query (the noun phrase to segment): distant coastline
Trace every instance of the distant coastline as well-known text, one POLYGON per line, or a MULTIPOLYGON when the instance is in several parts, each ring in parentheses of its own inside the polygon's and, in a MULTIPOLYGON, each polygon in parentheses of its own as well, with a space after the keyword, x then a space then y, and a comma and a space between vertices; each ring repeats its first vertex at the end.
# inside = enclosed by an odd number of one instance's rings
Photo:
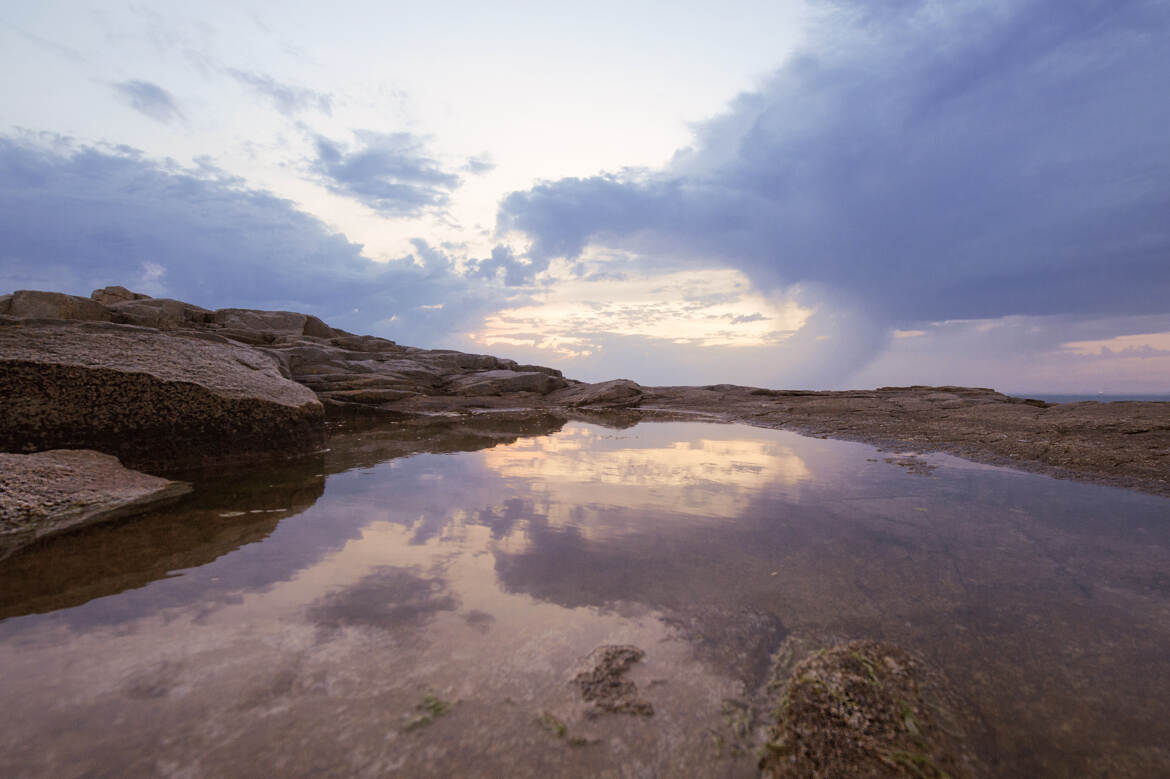
POLYGON ((1091 401, 1103 402, 1131 401, 1146 402, 1170 402, 1170 394, 1052 394, 1044 393, 1040 394, 1015 392, 1015 396, 1032 398, 1055 404, 1091 401))

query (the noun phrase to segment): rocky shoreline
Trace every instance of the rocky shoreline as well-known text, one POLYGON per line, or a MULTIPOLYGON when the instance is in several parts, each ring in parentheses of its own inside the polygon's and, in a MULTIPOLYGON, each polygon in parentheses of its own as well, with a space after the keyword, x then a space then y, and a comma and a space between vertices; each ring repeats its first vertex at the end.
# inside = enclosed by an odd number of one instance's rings
MULTIPOLYGON (((27 290, 0 297, 0 559, 20 586, 0 599, 0 618, 69 606, 214 559, 242 541, 267 536, 282 518, 313 504, 322 493, 327 475, 421 451, 470 451, 558 430, 571 418, 622 428, 644 420, 733 422, 867 442, 895 452, 946 451, 972 460, 1170 495, 1170 403, 1131 402, 1054 404, 1008 396, 986 388, 912 386, 833 392, 766 389, 723 384, 698 387, 646 387, 625 378, 590 384, 566 378, 556 369, 484 355, 420 349, 336 329, 308 314, 238 309, 211 310, 110 286, 87 298, 27 290), (219 479, 233 510, 197 513, 188 500, 149 531, 163 538, 137 547, 118 523, 60 540, 58 552, 90 559, 94 542, 111 563, 99 569, 39 571, 37 555, 8 555, 47 536, 157 508, 187 495, 192 486, 173 477, 219 479)), ((748 615, 749 644, 770 650, 768 678, 757 701, 724 701, 731 749, 751 749, 756 713, 767 719, 760 768, 766 775, 978 776, 987 773, 970 746, 980 725, 928 662, 890 643, 784 640, 780 627, 748 615)), ((601 646, 573 682, 594 714, 654 716, 654 708, 623 675, 646 654, 636 646, 601 646)), ((541 725, 567 741, 564 724, 550 713, 541 725)))
POLYGON ((1036 400, 1011 397, 986 388, 910 386, 835 392, 787 391, 722 385, 698 388, 688 387, 650 388, 641 408, 698 413, 723 421, 786 429, 809 435, 859 441, 892 451, 945 452, 973 461, 1170 496, 1170 403, 1125 401, 1051 404, 1036 400))
MULTIPOLYGON (((762 389, 724 384, 699 387, 645 387, 625 378, 591 384, 565 378, 559 370, 485 355, 415 348, 330 327, 317 317, 293 312, 204 308, 178 300, 151 298, 120 287, 106 287, 86 298, 53 292, 21 291, 0 297, 0 446, 11 457, 56 449, 92 450, 117 456, 125 466, 158 475, 237 466, 264 459, 300 457, 325 447, 328 419, 427 427, 439 421, 477 415, 574 418, 616 413, 624 420, 687 418, 789 429, 807 434, 864 441, 898 451, 945 451, 973 460, 1170 495, 1170 403, 1133 402, 1053 404, 1011 397, 983 388, 913 386, 837 392, 762 389)), ((24 538, 38 511, 36 492, 14 465, 0 479, 0 510, 7 519, 0 536, 24 538)))

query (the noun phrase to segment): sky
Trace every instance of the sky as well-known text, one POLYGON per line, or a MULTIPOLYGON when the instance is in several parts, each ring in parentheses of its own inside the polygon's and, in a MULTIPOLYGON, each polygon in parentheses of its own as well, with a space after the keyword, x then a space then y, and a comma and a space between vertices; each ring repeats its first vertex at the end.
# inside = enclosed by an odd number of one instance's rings
POLYGON ((378 334, 408 345, 482 352, 553 366, 584 381, 624 377, 650 385, 723 383, 819 389, 915 384, 988 386, 1015 393, 1170 393, 1170 16, 1170 0, 839 0, 823 2, 590 2, 91 3, 46 1, 0 5, 0 292, 47 288, 83 295, 111 283, 212 308, 233 306, 304 311, 350 331, 378 334))

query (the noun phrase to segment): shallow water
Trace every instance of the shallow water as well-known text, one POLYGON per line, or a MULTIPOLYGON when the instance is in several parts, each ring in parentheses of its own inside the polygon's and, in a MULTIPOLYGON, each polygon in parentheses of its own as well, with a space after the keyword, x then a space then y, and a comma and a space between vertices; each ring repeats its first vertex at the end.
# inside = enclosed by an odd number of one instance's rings
POLYGON ((972 748, 996 776, 1158 776, 1170 767, 1170 500, 977 465, 943 455, 908 457, 857 444, 734 425, 647 423, 623 429, 549 419, 510 427, 490 422, 446 434, 361 431, 338 435, 322 459, 204 485, 185 503, 161 513, 60 538, 15 555, 0 568, 0 776, 292 776, 475 775, 752 776, 767 701, 761 689, 779 646, 810 648, 856 638, 885 639, 917 652, 948 679, 966 705, 972 748), (592 714, 571 681, 595 647, 631 643, 647 653, 628 675, 654 715, 592 714))

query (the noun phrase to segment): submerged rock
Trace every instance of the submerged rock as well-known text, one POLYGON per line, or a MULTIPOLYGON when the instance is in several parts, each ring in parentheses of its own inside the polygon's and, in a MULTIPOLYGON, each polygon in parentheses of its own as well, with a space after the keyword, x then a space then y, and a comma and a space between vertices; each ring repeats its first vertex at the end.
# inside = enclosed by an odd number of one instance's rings
POLYGON ((126 469, 115 457, 90 450, 52 450, 33 454, 0 453, 0 558, 39 538, 90 524, 131 515, 172 501, 191 491, 191 486, 183 482, 172 481, 126 469))
POLYGON ((798 663, 779 685, 781 695, 760 766, 766 775, 777 777, 966 777, 980 775, 965 750, 963 735, 944 699, 948 698, 942 681, 928 672, 921 661, 898 647, 873 641, 855 641, 813 653, 798 663))
POLYGON ((108 323, 55 321, 3 320, 0 329, 0 449, 25 452, 54 448, 90 448, 118 454, 132 464, 160 461, 195 464, 243 458, 256 453, 298 452, 323 446, 323 408, 312 391, 282 376, 275 360, 260 352, 207 334, 156 330, 108 323))
POLYGON ((653 715, 654 711, 652 704, 637 697, 636 684, 624 677, 631 666, 645 657, 645 651, 631 645, 605 645, 594 650, 586 661, 593 663, 592 668, 578 674, 572 681, 580 691, 584 700, 593 703, 597 712, 626 713, 644 716, 653 715))

